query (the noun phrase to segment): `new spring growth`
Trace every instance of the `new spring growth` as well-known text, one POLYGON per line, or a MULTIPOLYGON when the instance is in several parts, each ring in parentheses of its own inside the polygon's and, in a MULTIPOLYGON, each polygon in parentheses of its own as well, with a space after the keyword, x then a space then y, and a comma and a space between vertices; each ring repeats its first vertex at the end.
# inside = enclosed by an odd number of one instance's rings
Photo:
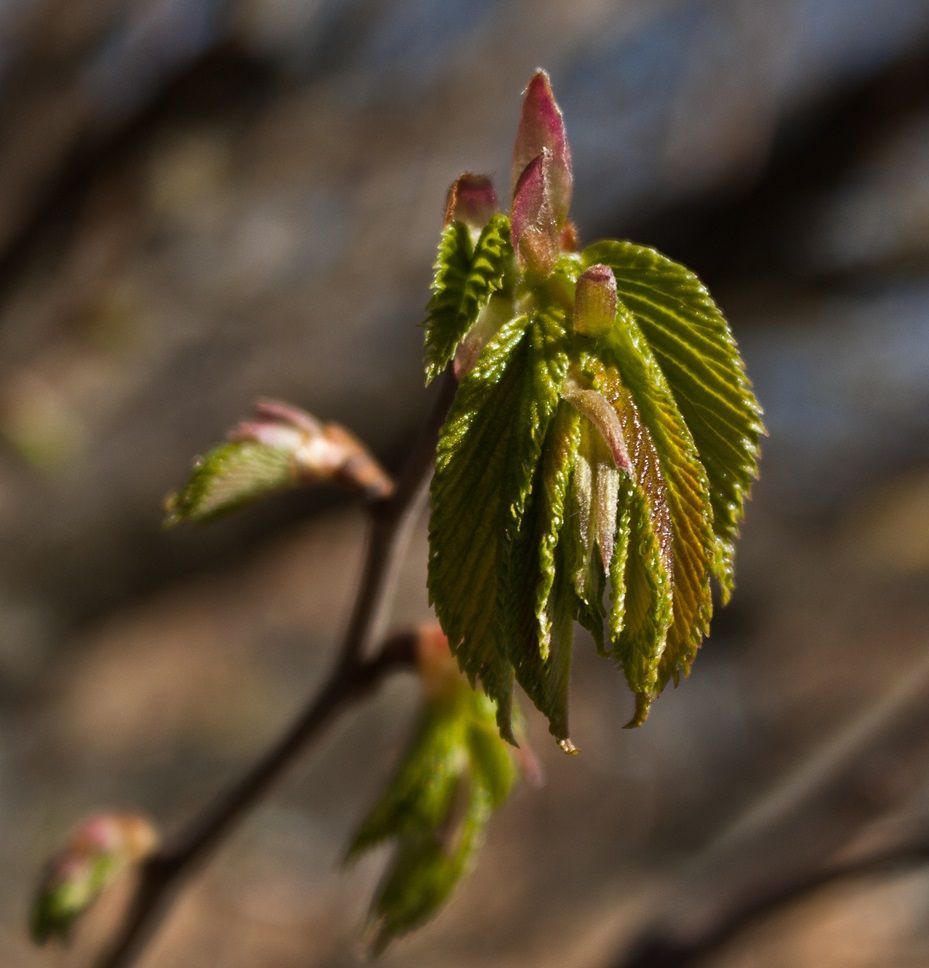
MULTIPOLYGON (((469 868, 492 812, 506 800, 516 776, 514 750, 501 739, 496 729, 493 704, 483 693, 474 691, 460 673, 441 629, 434 625, 419 628, 415 648, 423 690, 423 701, 414 735, 381 794, 360 825, 349 848, 348 860, 387 840, 394 848, 370 913, 374 951, 381 951, 394 937, 412 929, 434 915, 469 868)), ((534 780, 539 775, 536 763, 525 753, 521 764, 534 780)))
POLYGON ((123 872, 152 855, 158 843, 156 831, 148 819, 138 814, 100 814, 85 821, 73 834, 67 845, 48 864, 41 877, 31 914, 31 932, 34 940, 41 944, 51 939, 67 940, 76 921, 123 872))
POLYGON ((489 177, 464 172, 450 187, 447 195, 444 224, 459 222, 479 233, 499 208, 496 193, 489 177))
POLYGON ((255 403, 253 418, 240 423, 229 432, 227 443, 215 448, 198 460, 188 483, 166 500, 167 524, 172 525, 186 520, 203 521, 217 516, 271 492, 306 485, 333 483, 355 491, 372 501, 389 497, 394 487, 392 480, 362 442, 343 426, 335 423, 323 423, 307 412, 284 402, 265 399, 255 403))
POLYGON ((229 440, 235 442, 252 442, 284 452, 291 458, 294 475, 298 483, 318 483, 331 482, 360 491, 369 499, 384 499, 393 492, 393 482, 363 443, 346 428, 336 423, 324 424, 307 412, 284 402, 266 399, 255 402, 255 420, 242 422, 229 433, 229 440))
POLYGON ((545 716, 561 749, 574 750, 569 734, 569 694, 575 622, 590 632, 600 652, 620 667, 636 700, 630 725, 641 725, 664 686, 688 674, 709 628, 712 609, 711 578, 716 578, 724 604, 733 586, 734 547, 746 497, 757 472, 762 416, 727 321, 695 274, 647 246, 607 239, 578 250, 577 233, 569 218, 574 176, 565 125, 546 72, 538 70, 525 90, 512 157, 510 213, 497 212, 490 183, 477 175, 461 176, 449 195, 425 328, 427 383, 453 362, 459 389, 439 439, 431 496, 429 587, 431 600, 462 671, 495 701, 500 734, 512 741, 513 684, 519 684, 545 716))

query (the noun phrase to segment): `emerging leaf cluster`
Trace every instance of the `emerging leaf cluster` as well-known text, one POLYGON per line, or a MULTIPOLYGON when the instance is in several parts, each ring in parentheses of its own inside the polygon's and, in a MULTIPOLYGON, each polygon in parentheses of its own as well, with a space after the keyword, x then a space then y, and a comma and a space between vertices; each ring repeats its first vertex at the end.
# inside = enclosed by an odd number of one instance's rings
POLYGON ((750 485, 756 476, 762 415, 725 317, 695 274, 650 248, 629 242, 603 241, 577 251, 575 229, 565 220, 570 189, 570 154, 546 75, 539 73, 528 88, 516 153, 522 159, 537 152, 516 180, 511 216, 495 213, 482 229, 451 216, 442 233, 425 331, 427 383, 452 359, 461 383, 440 436, 431 491, 429 589, 431 601, 463 671, 496 701, 501 734, 512 740, 510 712, 514 679, 548 718, 551 731, 566 751, 574 750, 568 731, 568 693, 574 622, 590 630, 601 652, 619 664, 637 701, 631 726, 644 722, 650 705, 666 684, 688 673, 712 618, 711 576, 716 576, 724 603, 732 591, 734 545, 750 485))
POLYGON ((487 697, 460 682, 452 693, 427 699, 409 745, 382 794, 359 827, 349 848, 348 859, 388 841, 393 845, 393 854, 375 895, 370 914, 374 932, 374 950, 379 953, 395 937, 423 923, 440 908, 468 868, 481 843, 491 812, 507 798, 516 775, 512 754, 497 732, 493 704, 487 697))

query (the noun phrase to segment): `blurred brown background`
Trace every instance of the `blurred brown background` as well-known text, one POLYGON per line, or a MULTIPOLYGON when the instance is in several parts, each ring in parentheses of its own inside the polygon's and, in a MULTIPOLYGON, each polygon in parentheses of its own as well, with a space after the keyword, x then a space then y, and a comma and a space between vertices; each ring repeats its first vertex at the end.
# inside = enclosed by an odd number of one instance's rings
MULTIPOLYGON (((74 822, 99 805, 141 806, 169 825, 188 816, 272 738, 318 680, 341 629, 359 561, 362 516, 331 493, 287 496, 204 530, 161 532, 160 499, 260 393, 280 396, 353 427, 394 467, 423 408, 418 331, 447 182, 463 169, 491 172, 504 187, 522 85, 538 63, 550 69, 575 150, 577 219, 584 240, 609 235, 652 243, 699 271, 729 314, 767 413, 770 437, 740 548, 739 586, 687 684, 661 698, 644 730, 622 731, 631 703, 619 676, 579 641, 573 707, 580 758, 565 759, 532 720, 549 783, 539 792, 522 787, 495 821, 477 870, 439 919, 389 952, 384 965, 610 967, 652 924, 660 937, 697 935, 757 885, 929 828, 929 12, 927 0, 187 0, 0 0, 0 866, 0 965, 85 965, 109 915, 101 909, 70 953, 31 950, 23 935, 34 870, 74 822)), ((346 837, 389 766, 416 704, 415 683, 398 680, 341 725, 219 854, 159 937, 146 966, 360 966, 359 928, 380 866, 374 857, 347 874, 336 869, 346 837)), ((929 965, 929 871, 921 869, 834 885, 751 928, 706 962, 724 967, 929 965)), ((426 616, 422 528, 396 606, 397 623, 426 616)))

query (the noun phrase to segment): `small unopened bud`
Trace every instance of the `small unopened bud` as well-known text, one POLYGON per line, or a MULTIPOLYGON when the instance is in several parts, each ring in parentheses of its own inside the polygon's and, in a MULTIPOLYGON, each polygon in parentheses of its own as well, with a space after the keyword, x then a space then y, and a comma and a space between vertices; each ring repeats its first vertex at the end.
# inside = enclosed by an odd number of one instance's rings
POLYGON ((166 499, 167 525, 174 525, 184 521, 204 521, 270 493, 303 484, 330 482, 344 485, 372 499, 384 499, 393 492, 394 483, 362 442, 339 424, 324 424, 305 411, 280 401, 262 400, 255 404, 254 418, 238 424, 228 435, 229 442, 214 449, 196 462, 192 475, 184 486, 166 499))
POLYGON ((548 275, 554 266, 560 252, 560 234, 552 205, 550 180, 551 152, 546 148, 529 162, 516 185, 511 212, 511 231, 513 246, 522 266, 539 275, 548 275))
POLYGON ((444 221, 446 225, 454 221, 461 222, 473 229, 482 229, 499 208, 497 196, 490 179, 486 176, 464 173, 450 186, 447 196, 444 221))
POLYGON ((52 939, 66 940, 76 921, 125 870, 149 857, 157 847, 158 839, 155 829, 144 816, 132 814, 101 814, 89 819, 76 830, 66 847, 50 861, 42 874, 31 913, 31 931, 33 939, 40 944, 52 939))
POLYGON ((540 68, 532 77, 526 89, 514 149, 512 169, 512 182, 515 199, 516 187, 528 164, 545 149, 551 153, 551 201, 555 220, 559 228, 566 223, 570 206, 573 183, 572 162, 562 112, 554 98, 548 74, 540 68))
POLYGON ((616 281, 612 269, 600 263, 588 268, 577 280, 575 299, 574 327, 577 332, 592 336, 602 335, 609 331, 615 320, 618 302, 616 281))
POLYGON ((263 399, 256 402, 254 409, 255 419, 240 423, 227 435, 231 442, 249 441, 288 453, 292 457, 294 472, 301 483, 311 483, 331 481, 361 490, 369 497, 377 499, 389 496, 393 489, 393 482, 362 442, 343 426, 335 423, 324 424, 306 411, 281 401, 263 399))

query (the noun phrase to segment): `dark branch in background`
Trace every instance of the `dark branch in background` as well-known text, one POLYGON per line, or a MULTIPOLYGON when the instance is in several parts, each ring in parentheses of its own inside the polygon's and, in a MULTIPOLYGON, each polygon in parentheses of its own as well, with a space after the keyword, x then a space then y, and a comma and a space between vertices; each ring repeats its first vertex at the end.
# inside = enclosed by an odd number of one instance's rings
POLYGON ((886 766, 888 751, 894 750, 898 766, 919 781, 929 735, 926 695, 929 690, 929 656, 923 656, 899 676, 890 688, 839 726, 783 777, 762 792, 721 837, 682 868, 657 912, 612 961, 612 968, 665 968, 694 965, 717 954, 746 927, 823 887, 840 880, 929 862, 929 842, 918 836, 841 863, 830 858, 888 807, 868 793, 868 777, 886 766), (688 914, 682 925, 681 910, 688 914))
POLYGON ((683 968, 694 965, 719 952, 745 930, 760 920, 767 918, 829 886, 845 880, 889 873, 929 863, 929 839, 891 845, 846 862, 829 865, 819 870, 767 885, 755 896, 749 897, 730 911, 726 918, 701 935, 679 941, 656 934, 643 939, 628 956, 616 964, 613 968, 683 968))
POLYGON ((245 774, 157 852, 142 868, 137 889, 112 947, 99 962, 100 968, 124 968, 136 961, 188 879, 241 820, 255 806, 271 791, 286 771, 339 714, 373 691, 389 672, 412 665, 416 637, 403 633, 387 640, 376 655, 367 658, 373 644, 379 640, 393 596, 398 570, 402 563, 429 477, 438 432, 454 394, 454 382, 449 374, 444 378, 431 415, 411 448, 392 497, 370 505, 371 529, 364 566, 348 628, 330 673, 319 691, 278 741, 245 774))

